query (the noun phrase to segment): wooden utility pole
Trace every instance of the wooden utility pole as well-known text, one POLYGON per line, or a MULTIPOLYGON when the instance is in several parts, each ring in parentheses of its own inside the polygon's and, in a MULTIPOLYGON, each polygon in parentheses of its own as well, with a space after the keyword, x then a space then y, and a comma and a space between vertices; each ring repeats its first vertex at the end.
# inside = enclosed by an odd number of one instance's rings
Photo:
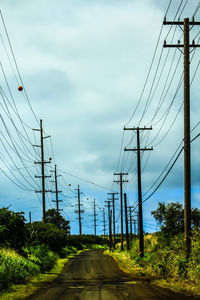
POLYGON ((105 208, 103 208, 103 224, 104 236, 105 238, 106 232, 106 227, 105 214, 105 208))
POLYGON ((29 211, 29 223, 31 224, 32 223, 31 216, 31 211, 29 211))
POLYGON ((124 195, 124 201, 125 215, 126 232, 127 249, 128 250, 130 250, 129 239, 128 225, 128 221, 127 206, 127 196, 125 192, 124 195))
POLYGON ((97 220, 96 216, 97 218, 96 210, 96 202, 94 197, 93 207, 94 215, 94 226, 93 224, 94 228, 94 235, 96 236, 97 221, 97 220))
POLYGON ((152 126, 151 128, 147 128, 147 127, 142 128, 136 127, 138 128, 124 128, 124 130, 129 130, 136 131, 137 135, 137 148, 131 149, 123 149, 126 151, 136 151, 137 153, 137 162, 138 180, 138 200, 139 218, 139 226, 140 232, 139 230, 140 249, 140 257, 143 257, 144 255, 144 244, 143 225, 143 221, 142 202, 142 195, 141 176, 141 163, 140 152, 142 151, 146 151, 153 150, 153 148, 140 148, 140 131, 143 130, 152 130, 152 126))
POLYGON ((137 234, 136 231, 136 221, 137 220, 133 219, 134 225, 134 234, 136 235, 137 234))
POLYGON ((117 200, 120 198, 115 198, 115 194, 116 195, 120 193, 116 193, 112 192, 114 193, 108 193, 108 195, 112 195, 112 199, 108 199, 108 200, 112 200, 113 210, 113 214, 112 212, 113 218, 113 248, 115 249, 116 240, 115 233, 115 200, 117 200))
POLYGON ((114 175, 116 175, 120 176, 120 179, 117 181, 113 181, 120 184, 120 207, 121 209, 120 208, 121 218, 121 250, 123 250, 123 183, 128 182, 128 180, 123 180, 123 176, 127 176, 129 174, 127 173, 114 173, 114 175))
POLYGON ((85 211, 80 209, 82 208, 80 207, 84 204, 81 204, 80 200, 80 196, 82 193, 81 191, 80 193, 80 188, 78 184, 78 188, 74 190, 77 190, 78 196, 77 195, 78 203, 78 210, 75 210, 75 213, 78 213, 79 227, 79 234, 81 237, 82 233, 82 221, 81 223, 82 218, 81 214, 85 211))
POLYGON ((132 241, 133 236, 132 225, 132 210, 133 206, 129 206, 128 208, 129 212, 129 217, 130 231, 130 238, 132 241))
POLYGON ((173 22, 166 21, 165 17, 163 24, 166 25, 176 25, 183 26, 184 34, 184 43, 182 44, 167 45, 165 40, 163 47, 170 47, 183 48, 184 52, 184 112, 184 226, 185 244, 185 248, 186 256, 189 257, 191 250, 191 164, 190 129, 190 48, 200 47, 200 45, 195 44, 194 39, 190 46, 190 35, 189 37, 190 30, 190 26, 200 25, 200 22, 195 22, 193 17, 191 22, 188 17, 183 20, 185 21, 171 21, 173 22))
POLYGON ((109 237, 110 247, 110 251, 112 248, 112 214, 111 205, 111 201, 104 201, 107 203, 106 207, 108 207, 108 212, 109 228, 109 237))
POLYGON ((35 178, 41 178, 42 180, 42 190, 36 191, 34 192, 38 193, 42 193, 42 207, 43 215, 42 219, 45 224, 46 218, 46 209, 45 196, 46 192, 53 192, 50 190, 45 190, 45 180, 46 178, 50 178, 52 176, 46 176, 45 173, 45 167, 44 169, 45 164, 50 163, 51 163, 51 158, 49 158, 49 161, 45 161, 44 158, 44 142, 43 144, 44 139, 51 137, 49 136, 45 136, 44 138, 43 131, 42 120, 40 120, 40 129, 32 129, 35 131, 39 131, 40 133, 40 145, 32 145, 35 147, 40 147, 41 149, 41 161, 39 162, 34 162, 34 164, 41 164, 41 176, 36 176, 35 174, 35 178))
POLYGON ((55 163, 55 167, 54 171, 52 169, 51 172, 54 172, 54 177, 54 181, 50 181, 55 183, 55 191, 52 191, 53 194, 54 192, 56 196, 56 200, 52 200, 52 202, 56 202, 56 209, 58 214, 60 210, 59 207, 59 202, 61 202, 63 201, 58 199, 58 194, 62 192, 63 191, 58 190, 58 186, 57 177, 61 175, 57 175, 57 167, 55 163))

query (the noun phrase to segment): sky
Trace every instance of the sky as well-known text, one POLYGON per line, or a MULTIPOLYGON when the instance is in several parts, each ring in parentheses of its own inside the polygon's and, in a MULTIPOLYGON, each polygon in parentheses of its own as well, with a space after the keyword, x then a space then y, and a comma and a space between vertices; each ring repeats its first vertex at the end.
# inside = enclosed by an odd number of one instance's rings
MULTIPOLYGON (((163 48, 163 41, 177 44, 178 40, 182 41, 182 29, 174 26, 162 26, 164 15, 170 20, 195 16, 199 17, 199 10, 195 11, 198 4, 197 0, 184 1, 172 0, 168 10, 169 1, 149 0, 63 0, 56 1, 38 0, 18 0, 12 1, 2 0, 0 7, 7 31, 7 35, 1 18, 0 22, 0 57, 1 122, 0 205, 15 211, 24 211, 27 222, 31 210, 33 222, 42 218, 41 194, 34 192, 41 189, 41 181, 34 176, 41 176, 40 166, 33 163, 40 160, 40 148, 31 146, 40 144, 39 132, 31 129, 39 129, 39 120, 42 119, 45 136, 52 136, 44 140, 45 158, 48 162, 52 156, 52 163, 45 166, 46 175, 52 174, 56 162, 59 176, 58 182, 63 216, 70 220, 71 233, 78 234, 77 206, 76 190, 79 184, 84 212, 83 217, 83 233, 93 233, 92 202, 96 198, 98 218, 97 229, 98 234, 102 234, 103 224, 102 211, 110 191, 119 192, 119 186, 112 181, 118 179, 114 172, 129 172, 128 176, 123 178, 129 181, 123 188, 127 194, 129 207, 137 203, 137 193, 136 154, 132 152, 124 152, 124 147, 131 148, 136 147, 136 137, 132 131, 123 131, 123 127, 152 126, 152 130, 141 133, 141 146, 153 147, 153 151, 142 153, 142 188, 144 200, 148 197, 163 177, 146 193, 155 182, 173 155, 183 139, 183 83, 177 88, 183 72, 183 54, 177 49, 163 48), (18 91, 19 85, 23 86, 23 92, 18 91)), ((158 202, 179 202, 183 204, 184 195, 183 186, 183 152, 171 172, 156 193, 143 204, 144 216, 144 230, 150 232, 157 230, 157 226, 150 212, 158 207, 158 202)), ((198 66, 200 50, 191 51, 191 130, 199 122, 199 73, 198 66)), ((200 203, 199 141, 198 137, 191 145, 192 157, 192 207, 199 207, 200 203)), ((47 193, 46 205, 47 209, 55 207, 54 194, 47 193)), ((190 38, 198 42, 199 25, 190 30, 190 38)), ((53 178, 46 179, 46 189, 54 190, 53 178)), ((119 220, 120 202, 116 201, 117 228, 120 226, 119 220)), ((193 139, 199 132, 200 127, 196 126, 191 135, 193 139)))

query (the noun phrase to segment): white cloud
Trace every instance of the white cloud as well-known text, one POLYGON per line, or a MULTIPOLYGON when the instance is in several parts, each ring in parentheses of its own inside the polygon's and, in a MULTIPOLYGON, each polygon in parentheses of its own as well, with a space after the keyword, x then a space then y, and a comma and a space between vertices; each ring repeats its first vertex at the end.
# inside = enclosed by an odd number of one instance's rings
MULTIPOLYGON (((27 1, 14 1, 10 6, 9 1, 2 1, 2 11, 4 15, 13 47, 25 85, 35 112, 39 119, 43 119, 45 130, 52 136, 57 164, 63 169, 103 185, 110 186, 112 179, 112 174, 115 170, 118 157, 123 127, 130 117, 140 96, 157 40, 165 9, 167 5, 155 0, 131 1, 127 0, 93 1, 67 1, 61 0, 57 3, 45 0, 27 1)), ((143 175, 143 184, 145 188, 151 185, 163 169, 177 147, 183 136, 182 110, 176 122, 164 141, 153 150, 148 165, 143 175)), ((23 119, 32 127, 38 127, 26 103, 17 90, 17 84, 1 44, 1 59, 10 83, 11 89, 23 119)), ((159 101, 174 52, 172 50, 166 65, 166 70, 160 80, 158 92, 156 92, 141 125, 145 125, 151 120, 159 101)), ((175 78, 170 77, 165 88, 172 79, 172 86, 155 120, 158 121, 165 113, 173 97, 177 83, 182 71, 182 57, 175 78)), ((149 146, 159 141, 169 129, 182 101, 182 88, 175 101, 172 109, 158 139, 149 146)), ((198 79, 193 84, 191 104, 192 122, 194 126, 199 119, 198 93, 199 95, 198 79)), ((149 78, 147 86, 136 115, 128 125, 133 126, 137 125, 148 98, 153 78, 153 71, 149 78)), ((182 159, 173 170, 168 179, 169 186, 176 187, 182 185, 182 159)), ((158 49, 155 65, 158 61, 162 48, 162 42, 169 28, 165 27, 158 49)), ((198 185, 198 164, 194 163, 193 183, 198 185)), ((158 125, 154 125, 149 142, 155 137, 162 123, 161 120, 158 125)), ((196 142, 193 147, 193 158, 200 163, 198 155, 199 147, 196 142)), ((125 132, 125 144, 129 144, 131 132, 125 132)), ((175 69, 178 58, 178 51, 171 69, 175 69)), ((167 49, 164 49, 161 64, 163 64, 167 49)), ((132 139, 131 147, 136 147, 136 140, 132 139)), ((169 18, 175 12, 171 9, 169 13, 169 18)), ((196 62, 191 63, 193 73, 196 62)), ((154 88, 159 78, 156 77, 154 88)), ((145 138, 140 143, 145 145, 145 138)), ((177 38, 180 33, 177 28, 177 38)), ((7 88, 3 82, 3 89, 7 88)), ((128 159, 127 166, 131 165, 128 159)))

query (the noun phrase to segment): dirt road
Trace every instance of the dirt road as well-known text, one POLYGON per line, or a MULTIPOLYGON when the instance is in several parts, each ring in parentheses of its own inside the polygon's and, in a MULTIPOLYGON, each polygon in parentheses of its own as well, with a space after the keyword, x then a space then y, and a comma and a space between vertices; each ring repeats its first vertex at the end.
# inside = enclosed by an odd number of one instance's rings
POLYGON ((96 250, 92 250, 83 252, 79 255, 69 261, 65 267, 64 272, 51 284, 42 288, 33 296, 27 298, 27 300, 86 300, 133 300, 160 299, 179 300, 194 299, 191 297, 187 297, 174 293, 171 291, 146 282, 132 278, 128 275, 122 272, 113 258, 107 255, 104 255, 102 251, 96 250))

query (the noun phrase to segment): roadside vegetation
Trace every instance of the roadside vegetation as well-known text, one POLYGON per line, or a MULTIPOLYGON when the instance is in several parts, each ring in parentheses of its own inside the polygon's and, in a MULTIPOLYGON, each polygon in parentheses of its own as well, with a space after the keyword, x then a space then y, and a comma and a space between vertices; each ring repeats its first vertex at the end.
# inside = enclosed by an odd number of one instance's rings
MULTIPOLYGON (((171 203, 167 205, 160 203, 157 210, 152 212, 152 214, 158 222, 161 227, 161 231, 156 233, 149 234, 145 234, 144 241, 145 249, 143 258, 139 257, 139 241, 137 236, 134 236, 131 242, 130 252, 126 250, 122 251, 120 249, 120 244, 117 245, 116 250, 110 253, 118 262, 122 269, 132 273, 135 277, 153 281, 156 284, 170 288, 178 292, 182 292, 189 295, 200 295, 200 214, 200 210, 194 209, 192 215, 192 221, 193 227, 192 236, 191 255, 187 260, 184 248, 183 219, 183 211, 182 206, 178 203, 171 203)), ((127 248, 125 244, 123 248, 127 248)))
POLYGON ((26 284, 34 278, 39 278, 41 273, 47 273, 58 264, 62 265, 61 258, 66 262, 66 258, 77 253, 80 250, 104 247, 103 245, 108 243, 108 240, 104 238, 85 235, 81 236, 74 236, 69 234, 70 230, 69 221, 65 220, 56 210, 52 209, 46 212, 47 219, 48 223, 36 222, 29 224, 25 223, 24 213, 11 211, 7 208, 2 208, 0 211, 0 298, 3 299, 4 293, 13 290, 13 285, 20 284, 26 284))

